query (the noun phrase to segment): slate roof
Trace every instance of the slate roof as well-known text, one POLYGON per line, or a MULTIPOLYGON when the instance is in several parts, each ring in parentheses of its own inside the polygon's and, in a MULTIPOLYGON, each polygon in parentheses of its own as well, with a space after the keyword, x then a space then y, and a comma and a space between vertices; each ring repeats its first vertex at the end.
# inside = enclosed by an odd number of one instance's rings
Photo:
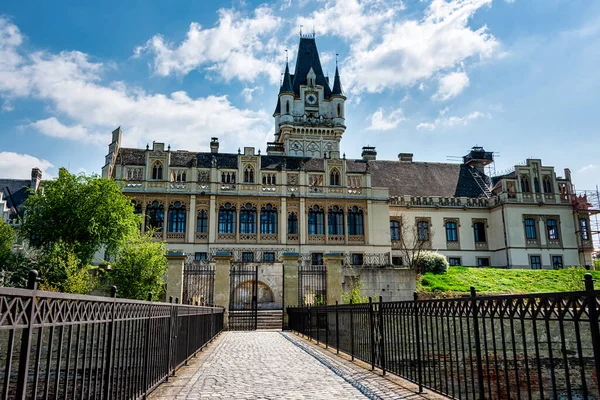
POLYGON ((306 84, 306 76, 312 68, 316 76, 316 84, 324 87, 324 97, 328 100, 331 96, 331 90, 323 72, 316 44, 315 37, 301 37, 300 40, 296 61, 295 71, 293 77, 293 89, 296 96, 300 97, 300 86, 306 84))
POLYGON ((337 64, 335 74, 334 83, 332 91, 332 95, 344 95, 344 92, 342 87, 338 69, 337 64))
POLYGON ((469 170, 469 166, 461 164, 420 162, 378 161, 369 161, 369 165, 373 187, 388 187, 390 196, 412 195, 417 196, 468 197, 480 197, 483 193, 469 170))
MULTIPOLYGON (((7 208, 17 210, 20 212, 23 208, 24 204, 30 193, 29 189, 31 182, 30 180, 4 179, 0 179, 0 192, 2 192, 3 201, 7 201, 7 208), (12 200, 9 193, 12 195, 12 200)), ((16 218, 16 213, 12 212, 9 218, 16 218)))

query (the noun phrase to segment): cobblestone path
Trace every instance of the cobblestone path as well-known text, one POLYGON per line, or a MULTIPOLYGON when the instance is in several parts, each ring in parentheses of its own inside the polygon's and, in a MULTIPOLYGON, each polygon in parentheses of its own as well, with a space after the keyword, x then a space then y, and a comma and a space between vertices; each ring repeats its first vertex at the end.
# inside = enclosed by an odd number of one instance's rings
POLYGON ((177 377, 162 385, 149 397, 154 400, 215 398, 232 399, 379 399, 425 398, 415 394, 372 372, 359 367, 310 344, 290 333, 270 332, 225 332, 197 359, 178 371, 177 377))

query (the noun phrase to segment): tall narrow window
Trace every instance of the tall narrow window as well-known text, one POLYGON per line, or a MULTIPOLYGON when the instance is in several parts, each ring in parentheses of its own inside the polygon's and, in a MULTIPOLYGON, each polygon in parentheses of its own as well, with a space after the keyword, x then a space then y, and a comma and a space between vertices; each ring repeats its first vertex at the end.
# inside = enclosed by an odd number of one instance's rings
POLYGON ((347 218, 348 222, 348 235, 359 236, 364 235, 363 216, 363 211, 354 206, 348 210, 348 214, 347 218))
POLYGON ((240 234, 256 234, 256 208, 252 206, 252 204, 248 203, 240 208, 240 234))
POLYGON ((288 99, 286 102, 286 114, 289 114, 290 112, 290 103, 288 99))
POLYGON ((400 240, 400 226, 399 221, 395 220, 390 220, 390 238, 392 241, 396 241, 400 240))
POLYGON ((160 161, 156 161, 153 165, 152 172, 152 179, 155 180, 162 180, 163 172, 163 167, 161 162, 160 161))
POLYGON ((421 241, 429 241, 429 225, 428 221, 418 221, 417 224, 417 228, 418 240, 421 241))
POLYGON ((543 181, 543 187, 544 193, 553 193, 552 186, 552 181, 550 177, 551 176, 544 176, 543 181))
POLYGON ((522 175, 520 180, 521 182, 521 191, 526 193, 529 192, 530 192, 530 188, 529 177, 526 175, 522 175))
POLYGON ((547 229, 548 239, 553 240, 558 240, 559 238, 559 234, 557 220, 555 219, 547 219, 546 223, 547 229))
POLYGON ((155 201, 146 207, 146 230, 152 229, 156 229, 157 231, 162 232, 164 225, 164 206, 157 201, 155 201))
POLYGON ((589 234, 588 227, 588 223, 586 218, 580 218, 579 220, 581 239, 584 240, 589 240, 589 234))
POLYGON ((337 108, 337 117, 341 117, 341 104, 338 103, 337 108))
POLYGON ((531 218, 524 219, 526 238, 529 239, 537 239, 537 233, 535 220, 531 218))
POLYGON ((557 270, 563 268, 563 257, 561 256, 552 256, 552 263, 553 269, 557 270))
POLYGON ((275 208, 270 204, 268 204, 261 208, 261 225, 260 234, 277 234, 277 212, 275 208))
POLYGON ((324 235, 324 210, 316 205, 309 210, 308 215, 308 235, 324 235))
POLYGON ((474 236, 475 242, 482 243, 480 242, 485 242, 487 241, 486 236, 486 232, 485 223, 483 222, 476 222, 473 224, 474 232, 474 236))
POLYGON ((236 212, 235 207, 230 204, 231 203, 227 203, 220 207, 219 211, 218 220, 218 233, 229 234, 236 233, 236 212))
POLYGON ((297 213, 293 212, 292 212, 288 214, 288 220, 287 224, 288 234, 294 234, 292 235, 298 234, 298 218, 297 213))
POLYGON ((244 174, 244 183, 254 183, 254 168, 251 166, 249 165, 245 167, 244 174))
POLYGON ((186 228, 186 206, 177 201, 172 205, 169 206, 168 215, 168 232, 179 233, 184 233, 186 228))
POLYGON ((332 206, 328 213, 328 235, 344 235, 343 211, 340 207, 336 206, 332 206))
POLYGON ((207 233, 208 231, 208 213, 204 210, 200 210, 197 214, 197 221, 196 232, 199 233, 207 233))
POLYGON ((450 242, 454 242, 458 241, 458 237, 457 226, 456 222, 452 221, 448 221, 445 225, 446 231, 446 240, 450 242))
POLYGON ((142 215, 142 205, 138 203, 136 205, 134 201, 134 214, 142 215))
POLYGON ((534 189, 536 193, 540 193, 540 185, 539 180, 536 176, 534 179, 534 189))
POLYGON ((340 173, 338 169, 335 168, 331 170, 330 177, 330 186, 340 186, 340 173))

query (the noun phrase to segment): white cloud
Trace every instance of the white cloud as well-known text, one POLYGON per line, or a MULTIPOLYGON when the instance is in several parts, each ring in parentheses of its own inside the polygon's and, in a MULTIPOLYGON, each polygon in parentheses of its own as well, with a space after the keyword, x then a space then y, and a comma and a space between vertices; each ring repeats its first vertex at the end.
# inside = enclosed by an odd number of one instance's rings
POLYGON ((453 72, 441 77, 438 82, 438 90, 432 97, 432 99, 441 101, 445 101, 453 98, 460 94, 469 84, 469 79, 466 73, 461 71, 456 71, 458 72, 453 72))
POLYGON ((252 88, 244 88, 242 91, 242 95, 243 95, 246 102, 251 102, 253 99, 255 91, 257 93, 262 93, 264 88, 260 87, 254 87, 252 88))
POLYGON ((219 136, 224 145, 236 146, 240 139, 250 140, 252 145, 263 145, 270 130, 268 112, 235 108, 226 96, 214 96, 191 98, 186 92, 180 91, 169 94, 151 94, 122 82, 102 83, 103 72, 107 68, 104 64, 90 61, 88 55, 77 51, 62 52, 57 54, 45 52, 26 53, 19 47, 21 42, 9 37, 10 32, 18 32, 18 28, 6 20, 1 19, 0 32, 0 51, 17 54, 20 61, 11 63, 2 62, 2 71, 24 83, 16 86, 2 86, 0 78, 0 96, 7 98, 20 97, 32 97, 46 102, 54 116, 33 122, 29 125, 43 134, 55 137, 96 142, 109 143, 111 131, 117 126, 122 125, 124 132, 124 144, 130 146, 141 146, 153 139, 162 140, 179 149, 207 149, 210 136, 219 136))
POLYGON ((32 168, 40 168, 44 174, 49 169, 54 167, 52 163, 44 159, 40 159, 31 155, 12 152, 0 152, 0 169, 2 178, 15 179, 30 179, 32 168))
POLYGON ((402 109, 397 109, 390 112, 385 111, 383 108, 379 108, 376 112, 372 114, 370 126, 366 130, 387 131, 396 128, 400 122, 404 120, 403 113, 402 109))
POLYGON ((442 116, 447 112, 447 108, 440 112, 440 117, 431 122, 427 122, 419 123, 416 128, 419 130, 429 130, 431 131, 441 127, 452 127, 458 125, 466 126, 472 121, 482 118, 486 117, 491 119, 491 114, 487 114, 477 111, 472 112, 462 117, 453 116, 447 117, 442 116))
POLYGON ((599 167, 596 165, 590 164, 581 168, 576 172, 580 173, 589 172, 597 169, 599 167))
POLYGON ((197 22, 191 23, 185 39, 178 46, 168 42, 162 35, 155 35, 142 46, 137 47, 134 51, 134 56, 139 57, 146 53, 153 57, 153 68, 156 75, 165 76, 173 74, 186 74, 197 68, 204 68, 217 74, 227 81, 236 78, 242 81, 254 81, 261 75, 265 75, 273 84, 278 82, 285 49, 283 45, 274 40, 274 33, 282 23, 282 19, 276 16, 268 6, 259 6, 251 17, 245 17, 231 9, 220 9, 218 24, 212 28, 204 28, 197 22))

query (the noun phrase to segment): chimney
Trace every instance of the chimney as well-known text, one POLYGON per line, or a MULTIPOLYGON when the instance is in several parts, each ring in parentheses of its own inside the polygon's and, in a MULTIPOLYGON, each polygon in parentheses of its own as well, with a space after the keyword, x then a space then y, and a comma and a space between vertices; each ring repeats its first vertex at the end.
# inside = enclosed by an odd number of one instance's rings
POLYGON ((413 160, 413 153, 399 153, 398 156, 398 160, 404 162, 412 162, 413 160))
POLYGON ((39 187, 42 177, 42 171, 38 168, 33 168, 31 174, 31 181, 30 188, 35 191, 37 191, 39 187))
POLYGON ((218 138, 216 137, 212 137, 211 140, 210 145, 211 153, 218 153, 219 145, 218 138))
POLYGON ((362 147, 362 151, 361 156, 363 161, 369 161, 376 160, 377 153, 374 147, 368 146, 362 147))

